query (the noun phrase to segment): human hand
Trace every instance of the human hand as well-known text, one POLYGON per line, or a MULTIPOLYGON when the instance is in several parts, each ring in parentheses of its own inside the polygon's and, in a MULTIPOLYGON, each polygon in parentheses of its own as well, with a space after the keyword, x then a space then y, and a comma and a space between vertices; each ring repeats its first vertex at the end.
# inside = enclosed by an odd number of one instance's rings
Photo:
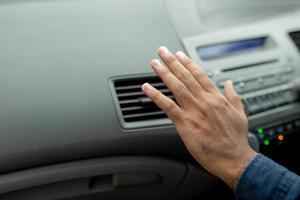
POLYGON ((178 105, 149 84, 145 83, 142 87, 143 92, 159 107, 164 111, 174 124, 187 149, 191 154, 206 170, 222 179, 228 186, 233 187, 251 158, 257 153, 249 146, 247 137, 248 131, 248 122, 240 98, 235 92, 231 80, 225 83, 224 95, 217 89, 201 68, 200 68, 189 58, 182 52, 178 52, 174 55, 164 47, 160 47, 157 51, 165 66, 160 63, 159 60, 152 60, 151 65, 155 72, 162 80, 174 95, 178 105))

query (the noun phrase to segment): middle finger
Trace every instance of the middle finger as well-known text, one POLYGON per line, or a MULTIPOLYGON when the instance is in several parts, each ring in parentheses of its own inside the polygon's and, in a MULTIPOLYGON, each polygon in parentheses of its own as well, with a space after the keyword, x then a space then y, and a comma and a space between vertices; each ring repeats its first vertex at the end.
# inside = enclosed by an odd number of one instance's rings
POLYGON ((155 72, 162 80, 170 90, 172 92, 178 103, 183 109, 185 109, 189 108, 194 100, 194 97, 186 86, 177 78, 172 74, 168 68, 162 65, 159 61, 160 60, 154 59, 156 60, 152 60, 151 65, 155 72))
POLYGON ((197 97, 202 94, 203 90, 204 91, 200 84, 198 82, 188 70, 183 66, 169 50, 165 47, 159 47, 157 51, 160 57, 164 62, 170 70, 180 81, 184 83, 194 96, 197 97))

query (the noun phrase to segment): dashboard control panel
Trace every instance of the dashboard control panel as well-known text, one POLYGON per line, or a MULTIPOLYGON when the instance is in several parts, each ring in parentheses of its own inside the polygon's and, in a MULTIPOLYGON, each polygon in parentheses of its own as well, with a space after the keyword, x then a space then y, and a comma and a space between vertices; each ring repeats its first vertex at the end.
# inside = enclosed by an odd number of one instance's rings
POLYGON ((260 145, 260 152, 270 157, 279 163, 293 170, 300 173, 300 166, 298 162, 294 162, 294 157, 299 151, 300 129, 300 80, 298 80, 300 76, 300 28, 298 20, 300 13, 299 15, 283 17, 270 20, 265 20, 258 23, 208 32, 204 32, 200 34, 186 37, 182 39, 188 54, 197 64, 202 67, 220 90, 224 92, 224 85, 226 80, 232 80, 235 89, 241 98, 249 121, 249 131, 255 134, 259 141, 260 145))
POLYGON ((264 124, 262 125, 253 129, 252 132, 257 134, 260 143, 266 146, 270 145, 271 140, 277 144, 277 145, 281 145, 289 134, 292 133, 296 132, 300 130, 300 115, 295 115, 283 120, 272 122, 274 123, 264 124))
POLYGON ((275 86, 277 87, 268 88, 264 90, 257 91, 243 95, 242 96, 244 107, 247 114, 248 115, 252 115, 265 111, 285 105, 298 101, 298 96, 295 90, 291 84, 284 84, 286 85, 275 86))
MULTIPOLYGON (((253 90, 255 88, 261 87, 265 87, 271 85, 278 84, 279 82, 283 82, 289 80, 293 73, 295 68, 295 66, 289 65, 285 65, 285 66, 273 68, 270 72, 270 70, 259 72, 259 71, 255 73, 251 74, 246 74, 243 76, 234 77, 233 76, 232 81, 236 89, 236 90, 241 91, 253 90)), ((224 76, 227 77, 217 82, 218 87, 223 90, 225 82, 228 78, 228 77, 224 76)), ((211 72, 210 74, 209 72, 210 76, 212 76, 211 72)), ((272 62, 267 62, 269 64, 272 62)), ((272 63, 275 62, 273 60, 272 63)))

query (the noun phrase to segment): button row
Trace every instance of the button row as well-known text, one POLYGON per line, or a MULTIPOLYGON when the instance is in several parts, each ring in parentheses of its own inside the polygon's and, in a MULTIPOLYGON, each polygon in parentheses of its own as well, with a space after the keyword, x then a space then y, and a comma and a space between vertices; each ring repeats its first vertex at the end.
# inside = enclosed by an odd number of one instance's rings
POLYGON ((274 90, 256 93, 256 96, 253 96, 243 97, 243 100, 244 106, 248 115, 251 115, 271 109, 297 101, 298 98, 296 93, 291 89, 286 89, 282 90, 274 91, 274 90))
POLYGON ((268 128, 260 128, 260 131, 257 131, 257 133, 258 137, 261 142, 265 139, 273 140, 274 139, 279 135, 285 135, 297 130, 300 129, 300 119, 296 119, 289 121, 274 127, 268 128))
MULTIPOLYGON (((272 72, 267 72, 258 74, 254 77, 240 77, 237 79, 233 79, 232 81, 235 86, 240 86, 238 87, 242 88, 246 87, 247 83, 252 81, 256 81, 260 84, 262 84, 264 83, 266 79, 273 78, 274 78, 277 80, 281 80, 282 76, 287 75, 293 73, 294 69, 294 67, 290 66, 282 66, 281 68, 277 69, 272 72)), ((225 85, 225 81, 227 80, 223 80, 218 82, 218 86, 223 89, 225 85)))

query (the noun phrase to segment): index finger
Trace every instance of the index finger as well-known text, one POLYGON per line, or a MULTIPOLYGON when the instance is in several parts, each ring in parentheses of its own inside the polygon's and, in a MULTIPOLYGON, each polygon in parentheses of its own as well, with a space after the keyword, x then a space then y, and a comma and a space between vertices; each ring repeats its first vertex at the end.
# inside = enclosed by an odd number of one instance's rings
POLYGON ((167 116, 171 119, 171 121, 175 123, 181 120, 183 112, 179 106, 172 100, 163 94, 158 90, 153 87, 148 83, 146 83, 142 85, 142 90, 158 107, 165 112, 167 116))

